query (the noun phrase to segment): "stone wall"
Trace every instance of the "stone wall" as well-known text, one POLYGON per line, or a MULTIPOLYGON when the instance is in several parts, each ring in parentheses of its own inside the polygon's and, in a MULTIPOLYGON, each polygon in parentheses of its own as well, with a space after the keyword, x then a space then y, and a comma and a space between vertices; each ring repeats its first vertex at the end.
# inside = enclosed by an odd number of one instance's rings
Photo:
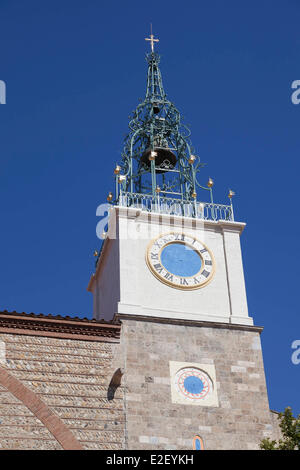
POLYGON ((256 449, 264 437, 278 438, 278 423, 269 409, 260 342, 260 327, 214 323, 128 317, 120 317, 122 325, 119 339, 120 325, 42 317, 0 314, 0 449, 98 449, 117 450, 121 449, 186 450, 192 449, 193 438, 198 434, 203 440, 205 449, 256 449), (215 369, 218 406, 194 406, 172 402, 171 394, 170 361, 190 364, 201 363, 215 369), (119 386, 120 375, 114 374, 120 367, 124 373, 119 386))
POLYGON ((115 370, 119 366, 118 357, 118 343, 57 338, 16 334, 0 334, 0 341, 2 345, 2 352, 0 364, 0 449, 58 449, 67 448, 100 449, 119 449, 124 447, 124 426, 123 387, 118 387, 112 401, 108 396, 108 386, 115 370))
POLYGON ((192 442, 195 435, 202 437, 205 449, 257 449, 262 438, 273 436, 273 427, 269 409, 260 341, 260 329, 252 327, 241 327, 223 324, 191 326, 180 324, 148 322, 132 320, 127 317, 122 319, 121 347, 126 361, 126 372, 124 376, 126 413, 127 419, 126 447, 130 449, 192 449, 192 442), (194 406, 171 403, 171 391, 169 361, 215 364, 219 407, 194 406))

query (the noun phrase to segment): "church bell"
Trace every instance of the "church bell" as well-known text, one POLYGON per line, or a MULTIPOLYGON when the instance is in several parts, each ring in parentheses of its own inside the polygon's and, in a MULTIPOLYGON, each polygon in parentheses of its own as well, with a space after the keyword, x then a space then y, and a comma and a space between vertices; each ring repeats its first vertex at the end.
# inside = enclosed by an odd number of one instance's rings
POLYGON ((159 173, 165 172, 174 168, 177 161, 177 157, 169 147, 166 139, 161 138, 157 137, 154 140, 154 148, 148 147, 144 152, 141 158, 141 162, 148 168, 150 169, 151 164, 151 160, 153 160, 153 156, 155 156, 155 162, 156 172, 159 173))

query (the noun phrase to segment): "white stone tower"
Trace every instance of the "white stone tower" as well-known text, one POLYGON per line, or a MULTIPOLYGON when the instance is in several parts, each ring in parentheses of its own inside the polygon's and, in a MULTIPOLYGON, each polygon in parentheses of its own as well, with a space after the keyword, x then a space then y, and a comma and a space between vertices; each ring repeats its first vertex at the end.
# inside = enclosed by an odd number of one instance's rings
POLYGON ((230 205, 215 204, 212 195, 213 182, 210 177, 206 186, 199 184, 197 176, 203 166, 191 146, 188 129, 182 124, 180 113, 167 98, 163 88, 159 65, 159 57, 154 51, 154 36, 150 36, 152 51, 147 57, 148 63, 147 90, 145 100, 136 109, 129 124, 130 132, 125 142, 121 163, 115 169, 116 187, 114 196, 110 193, 107 200, 111 203, 108 229, 88 289, 94 296, 94 319, 116 320, 122 323, 120 366, 125 371, 123 379, 127 426, 126 447, 132 449, 202 449, 248 449, 257 448, 261 439, 272 432, 260 342, 261 327, 256 327, 248 313, 240 240, 245 224, 234 220, 232 201, 233 192, 229 191, 230 205), (199 201, 199 193, 209 195, 209 201, 199 201))

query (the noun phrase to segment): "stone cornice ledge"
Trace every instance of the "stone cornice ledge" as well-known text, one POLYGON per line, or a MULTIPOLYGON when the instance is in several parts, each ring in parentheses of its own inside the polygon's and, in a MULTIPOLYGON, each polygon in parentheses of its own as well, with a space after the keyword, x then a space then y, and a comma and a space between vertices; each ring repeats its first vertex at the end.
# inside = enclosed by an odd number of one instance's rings
POLYGON ((241 234, 243 231, 246 225, 246 223, 242 222, 230 221, 224 220, 220 220, 219 219, 218 224, 221 228, 224 233, 224 231, 233 232, 237 232, 241 234))
POLYGON ((181 319, 175 319, 158 317, 150 316, 146 316, 130 314, 115 314, 113 321, 116 322, 122 322, 122 320, 131 320, 136 321, 149 322, 178 325, 195 327, 218 328, 223 329, 238 330, 256 332, 260 333, 264 330, 262 326, 245 325, 239 324, 227 323, 207 321, 187 320, 181 319))
POLYGON ((122 218, 132 219, 141 222, 148 222, 150 218, 153 222, 161 224, 169 224, 173 227, 180 226, 180 227, 193 228, 202 227, 206 229, 219 230, 217 229, 242 233, 246 225, 244 222, 230 221, 221 219, 217 221, 213 220, 196 219, 196 218, 173 215, 151 212, 143 211, 137 208, 127 208, 119 206, 115 206, 116 213, 122 218))

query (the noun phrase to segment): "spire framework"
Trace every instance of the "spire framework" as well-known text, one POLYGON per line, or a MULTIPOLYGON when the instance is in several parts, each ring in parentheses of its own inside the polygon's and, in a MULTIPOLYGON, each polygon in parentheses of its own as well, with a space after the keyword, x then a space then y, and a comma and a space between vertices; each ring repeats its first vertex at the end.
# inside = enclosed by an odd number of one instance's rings
MULTIPOLYGON (((121 162, 115 168, 116 186, 115 203, 128 206, 133 205, 147 206, 147 210, 156 210, 164 204, 169 207, 177 204, 176 214, 180 205, 180 214, 198 217, 199 210, 203 209, 197 201, 197 193, 201 188, 210 195, 210 204, 213 205, 212 187, 213 183, 210 178, 208 186, 202 186, 197 180, 198 173, 204 165, 196 155, 191 143, 190 137, 191 133, 189 129, 182 121, 181 114, 172 102, 168 100, 164 89, 159 65, 160 57, 154 50, 154 41, 158 42, 151 33, 151 38, 145 38, 151 42, 151 52, 145 56, 148 64, 146 93, 144 99, 131 114, 129 124, 129 132, 125 139, 121 162)), ((223 218, 231 219, 231 211, 230 206, 224 206, 225 213, 223 218)), ((169 209, 169 214, 173 211, 169 209)))

